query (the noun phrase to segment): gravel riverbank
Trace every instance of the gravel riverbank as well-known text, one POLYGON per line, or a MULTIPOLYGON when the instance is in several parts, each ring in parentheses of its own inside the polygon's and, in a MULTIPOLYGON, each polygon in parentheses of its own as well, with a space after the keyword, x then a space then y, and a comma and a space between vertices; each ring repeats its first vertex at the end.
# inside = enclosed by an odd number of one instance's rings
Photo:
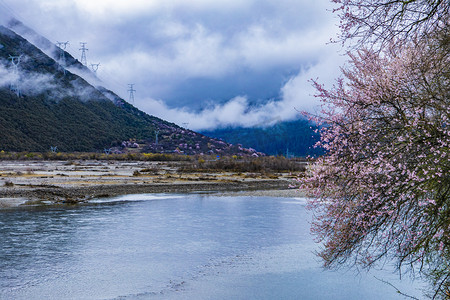
POLYGON ((154 162, 91 161, 78 161, 74 162, 58 161, 2 161, 0 165, 0 208, 11 207, 20 205, 46 203, 73 203, 86 202, 92 199, 102 197, 109 197, 127 194, 152 193, 172 193, 209 192, 232 193, 242 195, 267 195, 287 197, 302 196, 298 190, 289 188, 295 181, 295 175, 282 173, 267 175, 248 173, 243 174, 230 172, 210 173, 178 173, 176 163, 154 162))

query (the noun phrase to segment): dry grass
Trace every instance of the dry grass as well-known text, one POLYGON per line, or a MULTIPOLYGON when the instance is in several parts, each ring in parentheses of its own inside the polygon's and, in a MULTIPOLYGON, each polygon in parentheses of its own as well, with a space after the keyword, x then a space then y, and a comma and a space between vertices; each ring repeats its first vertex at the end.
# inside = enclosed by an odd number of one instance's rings
POLYGON ((230 157, 225 157, 218 160, 208 160, 200 159, 193 162, 185 163, 177 169, 179 173, 201 172, 211 172, 226 171, 238 173, 257 173, 269 176, 277 176, 273 173, 286 172, 304 172, 306 168, 306 162, 301 160, 289 159, 282 157, 269 157, 249 158, 237 159, 230 157))

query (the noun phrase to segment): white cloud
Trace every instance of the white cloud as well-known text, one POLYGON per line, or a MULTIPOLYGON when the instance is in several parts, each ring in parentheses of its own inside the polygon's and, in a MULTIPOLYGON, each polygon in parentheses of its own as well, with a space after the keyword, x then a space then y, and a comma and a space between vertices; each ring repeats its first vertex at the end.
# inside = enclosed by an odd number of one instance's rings
POLYGON ((259 106, 250 106, 248 99, 244 96, 239 96, 229 100, 224 104, 214 105, 206 108, 199 112, 192 111, 185 107, 181 108, 169 108, 162 100, 148 99, 142 100, 140 104, 144 111, 180 125, 184 123, 189 123, 188 128, 194 130, 199 130, 212 129, 217 127, 236 126, 250 127, 253 126, 264 126, 278 121, 291 120, 299 116, 301 111, 305 111, 316 113, 319 111, 319 104, 313 96, 316 92, 312 86, 311 79, 316 79, 327 86, 331 86, 339 75, 340 67, 345 61, 345 57, 339 54, 336 47, 330 45, 330 49, 322 57, 323 59, 304 68, 297 74, 289 79, 280 89, 281 99, 277 101, 273 100, 267 102, 259 106))
POLYGON ((132 1, 118 0, 0 0, 4 3, 27 24, 53 41, 70 40, 69 52, 79 59, 79 41, 88 42, 88 63, 101 63, 98 73, 105 85, 127 100, 127 83, 134 83, 137 90, 136 105, 148 113, 177 122, 189 122, 192 129, 196 129, 235 124, 246 126, 263 123, 274 118, 289 119, 298 114, 297 110, 312 109, 317 103, 311 95, 313 91, 307 80, 318 77, 327 82, 337 74, 337 65, 341 59, 335 53, 335 48, 325 45, 337 30, 330 12, 325 11, 330 7, 329 1, 289 0, 272 1, 260 0, 191 0, 136 0, 132 1), (269 85, 272 90, 265 96, 255 96, 254 90, 262 90, 269 85), (194 111, 191 106, 205 103, 201 110, 194 111), (248 104, 255 100, 262 104, 256 107, 248 104), (192 97, 198 90, 199 97, 192 97), (222 96, 225 89, 228 96, 222 96), (229 99, 224 105, 223 99, 229 99))
POLYGON ((161 100, 147 99, 145 101, 145 106, 147 111, 152 111, 153 114, 180 125, 184 123, 188 123, 187 127, 194 130, 215 128, 219 124, 223 126, 249 126, 256 121, 255 115, 255 111, 249 111, 248 101, 245 97, 239 96, 230 100, 224 104, 207 108, 198 113, 188 111, 186 108, 169 109, 161 100))
POLYGON ((3 87, 8 86, 12 83, 17 81, 18 80, 18 76, 14 76, 11 70, 8 70, 8 69, 4 67, 5 63, 4 61, 0 61, 0 87, 3 87))
POLYGON ((311 79, 317 80, 327 86, 331 87, 335 79, 340 75, 340 67, 345 61, 345 57, 339 54, 336 48, 330 45, 331 50, 325 53, 317 63, 313 64, 306 68, 296 76, 290 79, 281 89, 283 100, 286 103, 292 104, 298 109, 312 112, 316 112, 319 104, 313 96, 316 92, 312 86, 311 79))

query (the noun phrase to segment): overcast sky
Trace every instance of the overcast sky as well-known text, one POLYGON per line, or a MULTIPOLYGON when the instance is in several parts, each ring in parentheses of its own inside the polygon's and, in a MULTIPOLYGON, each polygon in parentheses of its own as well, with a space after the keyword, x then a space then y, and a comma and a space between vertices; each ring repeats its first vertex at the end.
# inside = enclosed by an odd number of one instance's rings
POLYGON ((344 60, 339 46, 326 43, 336 36, 338 22, 333 14, 329 11, 332 7, 328 0, 115 0, 0 0, 1 15, 10 14, 52 41, 70 41, 67 51, 77 58, 81 58, 80 42, 87 42, 87 64, 99 63, 98 76, 106 85, 128 101, 128 84, 133 82, 135 90, 135 106, 146 112, 195 130, 208 129, 220 126, 238 125, 245 126, 262 125, 279 120, 288 120, 296 117, 303 110, 313 111, 317 105, 309 79, 318 78, 322 83, 331 84, 344 60))

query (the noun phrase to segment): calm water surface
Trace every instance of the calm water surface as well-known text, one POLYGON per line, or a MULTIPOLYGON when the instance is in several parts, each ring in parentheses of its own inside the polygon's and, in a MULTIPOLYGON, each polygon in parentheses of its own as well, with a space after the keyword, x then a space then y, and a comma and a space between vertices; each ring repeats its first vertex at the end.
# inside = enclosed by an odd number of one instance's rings
POLYGON ((420 297, 419 287, 407 280, 399 281, 397 276, 389 271, 376 271, 357 275, 352 271, 323 271, 313 252, 317 247, 309 233, 310 214, 305 210, 305 199, 258 197, 225 197, 198 194, 184 195, 148 195, 144 194, 105 199, 89 205, 60 208, 31 208, 0 211, 0 299, 378 299, 403 299, 393 288, 375 278, 387 280, 405 292, 420 297))

